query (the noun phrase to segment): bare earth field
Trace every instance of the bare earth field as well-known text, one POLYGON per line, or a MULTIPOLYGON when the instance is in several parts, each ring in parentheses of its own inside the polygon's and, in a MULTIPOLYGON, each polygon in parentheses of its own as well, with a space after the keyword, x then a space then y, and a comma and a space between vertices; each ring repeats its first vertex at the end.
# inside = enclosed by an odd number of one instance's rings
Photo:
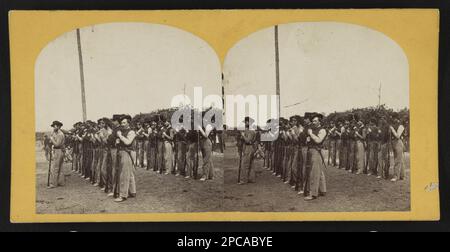
POLYGON ((224 210, 229 211, 252 212, 344 212, 385 211, 410 211, 410 170, 409 153, 405 161, 407 168, 407 175, 406 180, 394 183, 386 180, 379 180, 374 176, 348 174, 348 172, 332 167, 327 168, 326 172, 327 188, 328 191, 326 197, 321 197, 317 200, 310 202, 306 202, 293 190, 270 172, 262 169, 263 162, 259 159, 255 164, 257 176, 256 183, 244 185, 237 185, 238 167, 238 160, 237 149, 231 146, 226 148, 224 167, 225 191, 224 210))
MULTIPOLYGON (((214 180, 205 182, 197 181, 190 179, 186 179, 172 175, 161 175, 152 171, 148 171, 144 169, 138 168, 136 174, 137 182, 137 197, 133 198, 121 203, 116 203, 104 193, 100 191, 98 187, 93 187, 89 182, 84 180, 76 174, 67 177, 66 186, 50 190, 46 188, 47 179, 48 163, 45 159, 43 151, 37 150, 37 180, 36 211, 40 214, 79 214, 102 213, 160 213, 205 212, 221 211, 223 200, 223 158, 215 156, 213 161, 215 166, 214 173, 214 180)), ((70 170, 70 164, 65 164, 65 168, 70 170)))

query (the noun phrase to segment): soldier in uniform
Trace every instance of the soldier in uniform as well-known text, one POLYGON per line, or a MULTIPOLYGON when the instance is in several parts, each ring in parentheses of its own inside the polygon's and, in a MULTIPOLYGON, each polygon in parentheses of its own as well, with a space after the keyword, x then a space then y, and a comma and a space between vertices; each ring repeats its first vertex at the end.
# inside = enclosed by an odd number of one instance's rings
POLYGON ((353 173, 355 169, 355 163, 356 157, 355 159, 356 153, 356 138, 355 134, 356 130, 356 121, 353 119, 347 131, 348 137, 348 151, 347 158, 348 156, 347 168, 348 172, 353 173))
POLYGON ((254 183, 255 181, 255 173, 253 167, 253 162, 254 156, 256 149, 255 145, 256 139, 256 132, 250 128, 254 121, 253 119, 247 116, 244 121, 245 125, 245 129, 242 133, 241 131, 242 147, 241 170, 242 168, 239 184, 254 183))
POLYGON ((393 151, 394 153, 394 176, 391 181, 396 182, 399 180, 404 180, 405 176, 404 151, 405 149, 403 141, 403 136, 405 129, 401 123, 397 114, 393 119, 394 121, 393 125, 390 127, 390 131, 393 151))
POLYGON ((117 135, 120 125, 120 120, 124 115, 113 115, 112 120, 109 122, 111 123, 110 127, 112 131, 107 140, 107 147, 110 153, 111 162, 107 170, 108 175, 107 176, 107 183, 109 190, 108 196, 111 197, 118 198, 120 189, 120 167, 118 163, 118 144, 121 142, 117 135))
POLYGON ((103 162, 106 157, 106 141, 108 133, 107 129, 106 128, 105 120, 106 119, 102 118, 97 120, 98 129, 94 136, 95 138, 97 149, 97 157, 95 169, 95 182, 94 186, 98 186, 102 188, 104 192, 105 186, 104 180, 103 182, 102 180, 102 168, 103 162))
POLYGON ((211 133, 215 130, 211 123, 215 122, 215 117, 211 118, 212 122, 210 123, 209 122, 203 127, 198 126, 199 135, 200 133, 200 146, 203 160, 202 169, 203 174, 201 179, 199 180, 203 181, 212 180, 213 178, 214 168, 212 158, 212 143, 213 141, 211 133))
POLYGON ((385 118, 383 118, 379 121, 378 126, 378 132, 377 139, 379 146, 377 166, 377 178, 380 179, 384 178, 385 179, 389 179, 390 160, 389 148, 390 150, 390 140, 389 127, 385 118))
POLYGON ((164 155, 164 151, 165 149, 163 133, 165 130, 165 128, 161 119, 160 121, 158 121, 157 141, 157 167, 160 174, 162 174, 165 172, 166 168, 165 169, 164 155))
POLYGON ((162 136, 164 141, 164 162, 166 170, 166 175, 171 174, 175 174, 174 163, 173 142, 175 134, 175 130, 171 127, 171 123, 167 120, 164 125, 165 130, 162 132, 162 136))
POLYGON ((56 188, 56 187, 65 185, 65 177, 63 169, 64 156, 65 138, 64 134, 60 128, 64 125, 58 121, 54 121, 51 125, 53 131, 49 139, 53 147, 54 152, 53 161, 50 172, 50 183, 48 187, 50 189, 56 188))
POLYGON ((359 119, 355 132, 356 146, 355 165, 356 163, 355 171, 356 169, 356 174, 363 174, 361 173, 367 174, 365 163, 365 150, 364 143, 366 136, 364 128, 364 123, 360 120, 359 119))
POLYGON ((186 136, 188 146, 187 149, 187 155, 186 174, 185 178, 187 179, 192 177, 192 178, 196 179, 197 177, 198 168, 199 164, 198 159, 199 139, 199 135, 198 131, 194 129, 193 124, 194 123, 192 120, 191 129, 187 131, 186 136))
POLYGON ((342 169, 347 169, 348 157, 349 140, 348 137, 348 128, 350 123, 349 121, 345 121, 345 122, 340 128, 340 139, 341 143, 340 148, 339 154, 340 152, 339 159, 339 168, 342 169))
POLYGON ((136 163, 136 167, 142 168, 144 167, 143 163, 144 159, 144 144, 145 138, 144 134, 143 134, 145 130, 141 122, 137 122, 136 125, 136 152, 137 156, 136 163))
POLYGON ((131 116, 125 114, 121 119, 121 128, 117 132, 117 136, 119 140, 118 149, 118 163, 120 171, 120 190, 119 197, 114 200, 116 202, 121 202, 125 201, 128 197, 136 197, 136 191, 135 172, 134 161, 136 158, 136 153, 133 147, 136 135, 135 131, 130 127, 131 120, 131 116))
POLYGON ((108 118, 102 118, 102 127, 98 133, 100 142, 101 156, 102 158, 99 164, 100 170, 100 176, 99 185, 101 188, 101 190, 107 193, 111 188, 109 183, 110 177, 110 172, 107 170, 110 170, 109 159, 110 161, 110 150, 108 147, 108 140, 109 136, 113 133, 113 126, 108 118))
POLYGON ((337 148, 337 141, 338 139, 337 128, 334 122, 332 122, 334 121, 330 122, 329 137, 329 147, 328 151, 329 151, 328 165, 336 166, 337 148))
POLYGON ((321 121, 324 117, 320 114, 316 113, 311 115, 312 127, 308 129, 307 133, 309 138, 308 147, 308 159, 310 170, 308 173, 309 179, 309 191, 308 196, 304 197, 306 201, 310 201, 316 199, 320 196, 325 196, 327 190, 326 187, 326 182, 324 170, 326 169, 322 151, 323 147, 323 143, 327 135, 327 131, 321 126, 321 121))
POLYGON ((298 170, 299 162, 299 155, 300 150, 299 141, 299 136, 302 129, 300 121, 302 117, 295 115, 290 117, 290 124, 291 128, 287 131, 287 135, 290 141, 290 154, 289 171, 290 169, 289 183, 293 189, 298 189, 297 181, 300 177, 298 173, 299 169, 298 170))
POLYGON ((311 117, 314 113, 307 112, 304 116, 304 122, 303 129, 299 136, 299 143, 301 147, 301 160, 302 160, 300 169, 302 170, 302 177, 300 181, 299 188, 299 195, 308 195, 310 190, 310 176, 309 176, 311 169, 310 163, 308 159, 308 153, 310 138, 308 132, 312 127, 311 117))
POLYGON ((377 126, 376 118, 372 118, 369 125, 367 129, 367 133, 368 153, 368 175, 378 175, 377 172, 378 153, 379 151, 379 130, 377 126))
MULTIPOLYGON (((175 134, 176 154, 175 152, 176 158, 177 173, 176 176, 182 175, 180 176, 186 177, 186 164, 187 142, 187 132, 183 125, 181 125, 176 129, 175 130, 175 134)), ((183 118, 180 118, 180 123, 182 123, 183 118)))
POLYGON ((156 161, 157 163, 157 135, 156 128, 157 130, 157 125, 156 121, 152 121, 151 123, 151 127, 149 128, 147 133, 148 137, 149 144, 147 150, 147 170, 149 170, 158 171, 156 161))

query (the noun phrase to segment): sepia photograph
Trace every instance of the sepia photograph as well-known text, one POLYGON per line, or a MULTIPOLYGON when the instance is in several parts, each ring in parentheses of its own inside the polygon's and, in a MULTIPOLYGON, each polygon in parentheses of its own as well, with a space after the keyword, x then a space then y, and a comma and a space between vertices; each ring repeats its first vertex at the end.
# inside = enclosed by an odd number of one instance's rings
POLYGON ((306 22, 300 23, 280 24, 254 33, 238 42, 227 54, 224 65, 224 89, 226 95, 243 95, 245 99, 245 117, 233 126, 241 129, 227 132, 224 174, 224 207, 226 211, 252 212, 354 212, 377 211, 407 211, 411 210, 410 199, 409 111, 409 69, 408 60, 402 48, 394 41, 382 33, 363 26, 334 22, 306 22), (267 96, 276 96, 275 101, 261 103, 267 96), (265 140, 267 134, 272 134, 275 139, 265 140))
POLYGON ((10 17, 12 123, 11 186, 11 223, 103 222, 254 222, 436 220, 440 218, 437 142, 437 95, 438 11, 434 10, 170 10, 141 11, 12 11, 10 17))
MULTIPOLYGON (((172 123, 172 114, 181 109, 203 113, 221 106, 221 67, 216 55, 209 45, 192 34, 176 28, 162 25, 139 23, 108 23, 77 29, 63 34, 45 47, 38 57, 35 70, 36 130, 36 209, 38 214, 138 213, 169 213, 222 211, 223 193, 223 150, 220 139, 221 133, 209 124, 192 127, 172 123), (192 104, 188 97, 194 97, 195 86, 201 86, 203 96, 214 95, 220 97, 216 103, 205 100, 205 104, 192 104)), ((180 116, 179 123, 183 123, 184 118, 180 116)))

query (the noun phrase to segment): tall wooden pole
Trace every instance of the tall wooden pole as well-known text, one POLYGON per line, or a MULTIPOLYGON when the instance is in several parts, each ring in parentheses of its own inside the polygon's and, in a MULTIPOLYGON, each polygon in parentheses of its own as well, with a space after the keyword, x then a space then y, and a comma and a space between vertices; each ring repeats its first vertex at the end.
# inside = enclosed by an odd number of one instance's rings
POLYGON ((79 59, 80 76, 81 84, 81 94, 83 118, 83 122, 85 122, 87 119, 87 111, 86 107, 85 90, 84 75, 83 62, 82 51, 81 47, 80 30, 78 29, 76 30, 77 38, 78 51, 79 59))
POLYGON ((275 54, 276 80, 276 91, 278 107, 278 116, 281 117, 281 104, 280 99, 281 101, 280 92, 280 80, 279 61, 279 54, 278 35, 278 28, 277 24, 274 28, 275 44, 275 54))

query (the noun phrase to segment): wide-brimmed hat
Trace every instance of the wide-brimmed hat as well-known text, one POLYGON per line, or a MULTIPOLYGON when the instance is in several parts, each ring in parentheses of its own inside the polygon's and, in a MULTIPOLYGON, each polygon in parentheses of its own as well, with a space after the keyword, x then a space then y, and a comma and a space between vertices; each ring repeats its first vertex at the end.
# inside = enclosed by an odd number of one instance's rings
POLYGON ((255 120, 248 116, 246 116, 243 121, 244 123, 249 122, 247 123, 252 124, 256 121, 255 120))
POLYGON ((53 121, 51 125, 51 127, 57 126, 61 127, 64 125, 59 121, 53 121))

